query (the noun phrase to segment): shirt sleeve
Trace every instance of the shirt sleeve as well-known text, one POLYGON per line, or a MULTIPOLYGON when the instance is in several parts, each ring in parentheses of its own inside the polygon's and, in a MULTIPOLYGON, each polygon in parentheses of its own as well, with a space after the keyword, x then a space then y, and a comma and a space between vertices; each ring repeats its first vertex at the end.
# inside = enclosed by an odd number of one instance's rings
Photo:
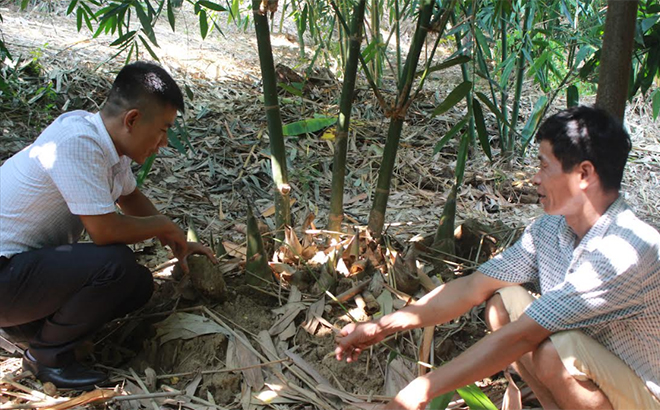
POLYGON ((612 235, 603 239, 603 243, 595 250, 582 255, 580 264, 567 272, 566 280, 546 292, 530 305, 525 313, 542 326, 553 332, 588 327, 629 318, 643 311, 645 305, 639 302, 644 300, 643 294, 645 279, 650 274, 648 260, 648 256, 620 237, 612 235))
MULTIPOLYGON (((131 161, 128 157, 123 157, 120 161, 121 168, 115 178, 116 183, 118 183, 122 188, 120 196, 125 196, 130 194, 136 189, 137 185, 136 180, 130 167, 131 161)), ((115 201, 119 198, 115 198, 114 197, 115 201)))
POLYGON ((77 135, 58 141, 54 151, 55 158, 50 167, 44 167, 66 202, 72 214, 79 215, 99 215, 114 212, 115 206, 112 196, 111 177, 102 148, 91 137, 77 135))
POLYGON ((481 265, 478 270, 484 274, 490 277, 507 282, 520 284, 525 283, 534 283, 538 282, 538 272, 536 252, 536 247, 534 243, 534 237, 538 224, 538 220, 528 226, 524 231, 520 239, 513 245, 490 260, 481 265))

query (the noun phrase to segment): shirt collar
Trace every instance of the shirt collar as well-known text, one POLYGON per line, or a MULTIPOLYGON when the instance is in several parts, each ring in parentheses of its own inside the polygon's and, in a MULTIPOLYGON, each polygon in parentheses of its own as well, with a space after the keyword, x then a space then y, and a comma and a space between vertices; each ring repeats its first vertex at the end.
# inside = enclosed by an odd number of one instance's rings
POLYGON ((600 217, 583 238, 578 247, 590 252, 594 251, 602 238, 608 230, 610 226, 619 214, 629 208, 621 196, 619 196, 608 208, 604 214, 600 217))
POLYGON ((100 112, 99 112, 91 116, 90 122, 95 126, 98 131, 99 137, 99 141, 105 154, 108 159, 111 166, 116 165, 120 160, 117 150, 103 122, 100 112))

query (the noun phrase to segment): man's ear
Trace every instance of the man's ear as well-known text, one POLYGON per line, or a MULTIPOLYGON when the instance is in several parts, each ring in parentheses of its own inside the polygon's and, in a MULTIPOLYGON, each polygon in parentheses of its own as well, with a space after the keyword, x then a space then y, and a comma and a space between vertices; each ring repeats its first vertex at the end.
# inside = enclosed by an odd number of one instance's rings
POLYGON ((581 162, 578 166, 578 170, 580 174, 580 188, 585 189, 589 186, 597 182, 599 178, 595 170, 594 164, 590 161, 586 160, 581 162))
POLYGON ((141 115, 141 114, 138 109, 135 108, 130 110, 125 113, 124 118, 123 125, 131 132, 135 124, 139 119, 141 115))

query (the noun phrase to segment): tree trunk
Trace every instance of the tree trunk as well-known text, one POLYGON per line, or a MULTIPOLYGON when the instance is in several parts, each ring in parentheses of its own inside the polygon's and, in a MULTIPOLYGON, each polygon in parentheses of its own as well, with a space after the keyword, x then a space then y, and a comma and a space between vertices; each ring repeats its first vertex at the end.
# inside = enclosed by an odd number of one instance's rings
POLYGON ((634 35, 636 30, 637 0, 609 0, 601 56, 596 106, 605 110, 622 122, 625 114, 625 106, 627 98, 631 66, 634 35))

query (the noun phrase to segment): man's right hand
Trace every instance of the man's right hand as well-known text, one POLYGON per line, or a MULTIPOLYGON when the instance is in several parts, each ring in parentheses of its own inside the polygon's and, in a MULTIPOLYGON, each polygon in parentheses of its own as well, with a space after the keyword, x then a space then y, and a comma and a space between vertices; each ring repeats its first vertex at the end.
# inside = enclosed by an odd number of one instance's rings
POLYGON ((363 323, 352 323, 345 326, 335 338, 337 345, 335 352, 337 360, 341 361, 345 358, 349 363, 357 360, 360 353, 366 348, 383 340, 385 335, 377 321, 372 321, 363 323))

